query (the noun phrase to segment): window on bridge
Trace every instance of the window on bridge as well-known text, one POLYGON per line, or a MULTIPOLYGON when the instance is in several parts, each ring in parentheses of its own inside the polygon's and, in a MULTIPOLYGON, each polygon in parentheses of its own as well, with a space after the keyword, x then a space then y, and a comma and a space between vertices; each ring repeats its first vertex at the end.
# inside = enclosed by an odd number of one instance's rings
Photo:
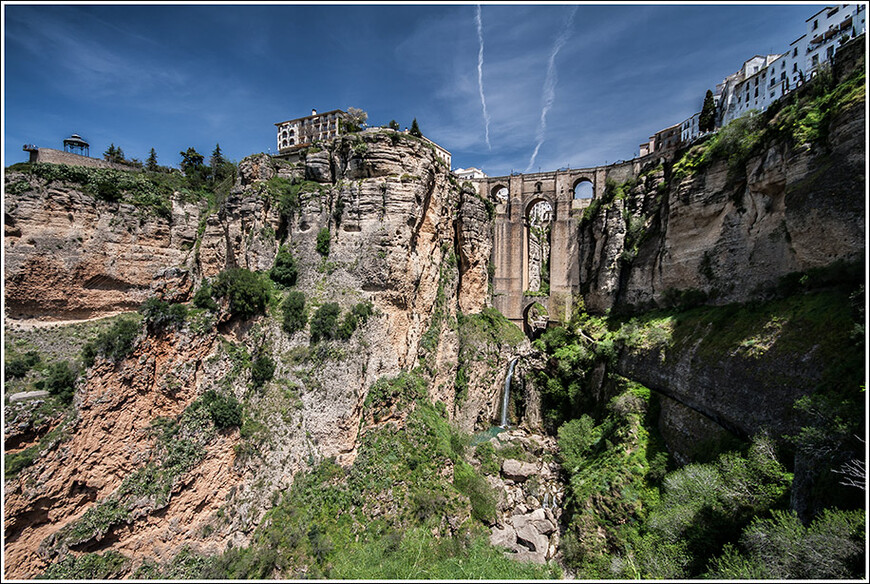
POLYGON ((594 193, 593 184, 590 180, 586 179, 581 179, 575 184, 574 189, 574 199, 588 199, 594 197, 594 193))
POLYGON ((528 217, 528 251, 529 255, 528 262, 528 292, 533 294, 548 295, 550 290, 550 237, 553 209, 549 202, 540 200, 530 207, 528 217))

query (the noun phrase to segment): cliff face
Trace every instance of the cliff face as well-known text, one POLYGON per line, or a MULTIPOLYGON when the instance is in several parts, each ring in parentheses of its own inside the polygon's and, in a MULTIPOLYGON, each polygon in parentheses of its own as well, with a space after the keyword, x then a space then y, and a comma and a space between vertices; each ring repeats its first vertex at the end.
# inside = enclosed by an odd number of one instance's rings
POLYGON ((704 169, 679 178, 671 161, 644 173, 623 198, 614 201, 582 226, 580 236, 581 276, 587 308, 597 312, 626 306, 647 307, 667 303, 667 291, 698 290, 718 304, 756 299, 787 274, 830 265, 837 261, 859 261, 864 251, 864 108, 862 100, 839 113, 832 121, 827 142, 794 146, 783 140, 776 141, 735 170, 726 158, 717 160, 704 169))
MULTIPOLYGON (((7 577, 29 578, 65 554, 112 549, 134 557, 168 558, 187 545, 210 554, 245 542, 277 493, 289 487, 295 473, 331 456, 344 465, 354 461, 367 391, 376 380, 418 367, 429 382, 431 399, 445 403, 449 415, 468 432, 495 419, 509 346, 497 338, 462 335, 461 314, 478 312, 487 305, 487 264, 491 242, 485 203, 469 192, 462 192, 426 143, 391 133, 366 133, 339 139, 295 165, 260 154, 241 161, 236 183, 214 213, 174 195, 169 216, 141 218, 139 208, 97 200, 79 185, 10 172, 6 184, 28 182, 6 200, 7 304, 10 316, 68 318, 99 315, 135 308, 151 294, 175 301, 187 300, 202 281, 231 266, 268 271, 280 244, 290 249, 300 267, 296 289, 304 292, 309 310, 332 301, 345 310, 362 301, 371 301, 375 312, 349 340, 310 344, 307 329, 290 335, 283 330, 278 305, 264 317, 221 323, 200 314, 173 331, 141 333, 134 353, 116 364, 99 358, 77 391, 76 414, 64 438, 44 450, 35 463, 7 481, 7 577), (244 406, 243 430, 219 430, 204 422, 188 427, 201 408, 196 400, 210 391, 234 395, 244 406), (172 454, 180 445, 160 438, 161 419, 172 419, 198 454, 179 467, 172 454), (166 480, 166 495, 141 495, 132 478, 151 468, 166 480), (466 361, 462 396, 455 389, 460 349, 482 345, 496 358, 466 361), (275 364, 274 381, 259 386, 252 381, 251 361, 260 355, 270 355, 275 364), (328 255, 317 251, 317 236, 325 228, 331 235, 328 255), (294 184, 289 204, 275 189, 294 184)), ((6 439, 27 445, 14 431, 6 439)))

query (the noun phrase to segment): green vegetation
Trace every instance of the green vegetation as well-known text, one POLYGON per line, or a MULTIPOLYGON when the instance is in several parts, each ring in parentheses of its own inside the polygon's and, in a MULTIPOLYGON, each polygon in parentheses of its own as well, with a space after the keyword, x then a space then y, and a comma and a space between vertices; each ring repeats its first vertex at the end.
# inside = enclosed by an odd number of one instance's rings
POLYGON ((312 343, 317 343, 323 340, 331 340, 337 337, 337 324, 340 308, 338 304, 334 302, 324 304, 317 309, 311 319, 310 326, 310 335, 312 343))
POLYGON ((216 428, 223 429, 240 425, 242 421, 242 407, 232 394, 226 395, 219 394, 213 390, 208 390, 196 401, 191 406, 191 408, 203 408, 208 411, 209 416, 216 428))
POLYGON ((727 160, 730 176, 735 180, 745 172, 745 165, 749 157, 762 151, 765 146, 774 140, 783 139, 794 146, 801 147, 805 144, 822 146, 826 140, 830 123, 841 111, 863 101, 866 95, 866 80, 864 68, 859 66, 852 75, 835 86, 830 71, 824 71, 813 79, 806 88, 796 91, 792 95, 773 104, 762 114, 752 114, 736 119, 705 141, 694 146, 686 152, 673 168, 673 180, 679 180, 708 166, 715 160, 727 160))
POLYGON ((78 579, 91 580, 117 579, 129 563, 129 559, 112 549, 103 554, 89 553, 79 556, 69 556, 49 566, 39 578, 55 580, 74 580, 78 579))
POLYGON ((202 284, 193 297, 192 302, 195 307, 215 312, 219 311, 219 307, 212 296, 212 290, 210 285, 204 280, 202 284))
POLYGON ((297 263, 294 257, 286 247, 282 246, 277 253, 274 264, 269 273, 269 277, 275 282, 282 286, 287 287, 295 286, 298 275, 298 270, 297 263))
MULTIPOLYGON (((406 424, 400 429, 390 423, 362 434, 358 457, 350 468, 344 469, 327 459, 307 473, 298 473, 291 487, 255 530, 250 547, 231 549, 202 563, 198 578, 353 578, 376 579, 560 578, 557 567, 522 564, 505 557, 504 552, 487 544, 488 531, 476 516, 490 517, 495 501, 485 482, 462 457, 461 438, 449 427, 443 409, 424 400, 425 384, 416 397, 408 403, 406 424), (441 470, 453 462, 454 477, 442 476, 441 470)), ((384 410, 388 404, 369 394, 369 405, 384 410)), ((382 380, 374 385, 396 385, 396 380, 382 380)), ((377 394, 391 400, 392 390, 377 394)), ((401 384, 418 384, 407 376, 401 384)))
POLYGON ((140 307, 139 312, 143 315, 143 319, 149 332, 153 334, 161 332, 170 329, 177 329, 184 325, 188 313, 188 309, 184 304, 168 302, 156 297, 151 297, 140 307))
POLYGON ((712 90, 707 89, 705 96, 699 118, 699 130, 702 132, 712 131, 715 127, 716 107, 712 90))
POLYGON ((78 372, 76 368, 66 361, 50 363, 47 368, 42 381, 36 384, 38 388, 47 390, 50 394, 55 395, 64 403, 68 404, 71 403, 74 395, 75 385, 78 378, 78 372))
POLYGON ((349 340, 360 324, 364 324, 373 312, 373 305, 369 301, 357 303, 349 311, 345 313, 337 329, 336 334, 337 338, 343 340, 349 340))
POLYGON ((410 135, 418 138, 422 138, 422 133, 417 122, 416 118, 414 118, 409 132, 410 135))
POLYGON ((285 332, 291 335, 298 331, 303 330, 308 320, 307 311, 305 305, 305 294, 300 291, 291 291, 284 300, 281 306, 282 316, 282 326, 285 332))
POLYGON ((329 255, 330 249, 330 243, 331 237, 330 232, 328 228, 322 228, 318 233, 316 243, 316 251, 325 257, 329 255))
POLYGON ((23 377, 35 366, 40 362, 40 357, 38 352, 34 351, 29 351, 22 355, 15 355, 10 358, 8 353, 6 354, 7 358, 5 362, 5 376, 12 378, 19 378, 23 377))
POLYGON ((126 316, 115 321, 110 328, 98 334, 96 338, 85 344, 82 350, 82 360, 86 367, 91 367, 98 356, 117 362, 126 357, 132 350, 140 331, 140 326, 138 318, 126 316))
POLYGON ((258 274, 243 268, 230 268, 219 273, 211 289, 212 296, 218 299, 227 299, 230 313, 234 316, 244 319, 264 313, 268 297, 268 289, 262 277, 258 274))
POLYGON ((251 378, 255 388, 259 389, 274 377, 275 364, 271 357, 263 351, 253 362, 251 368, 251 378))

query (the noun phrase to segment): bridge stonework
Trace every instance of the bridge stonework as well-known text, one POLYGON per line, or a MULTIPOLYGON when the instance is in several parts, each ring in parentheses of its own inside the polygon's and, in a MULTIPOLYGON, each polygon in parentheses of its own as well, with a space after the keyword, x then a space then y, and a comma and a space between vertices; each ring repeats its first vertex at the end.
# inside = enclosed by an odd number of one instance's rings
POLYGON ((550 322, 563 323, 570 317, 575 298, 580 291, 579 248, 579 223, 583 213, 593 200, 604 196, 606 178, 620 183, 639 173, 640 159, 606 166, 528 174, 515 174, 503 177, 489 177, 473 180, 480 195, 495 203, 494 242, 491 260, 494 266, 493 287, 493 306, 528 333, 525 323, 528 310, 537 301, 548 310, 550 322), (547 201, 552 208, 551 221, 549 278, 550 296, 525 295, 529 287, 529 214, 538 201, 547 201), (592 185, 592 198, 575 198, 575 186, 582 181, 589 181, 592 185), (500 198, 497 193, 507 188, 507 198, 500 198))

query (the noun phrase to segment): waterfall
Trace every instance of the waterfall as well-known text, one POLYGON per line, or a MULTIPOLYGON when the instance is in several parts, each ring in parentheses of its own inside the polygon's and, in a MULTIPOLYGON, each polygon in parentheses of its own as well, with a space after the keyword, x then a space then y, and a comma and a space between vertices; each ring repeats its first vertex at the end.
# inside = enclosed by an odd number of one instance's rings
POLYGON ((502 405, 501 422, 500 426, 503 428, 507 428, 508 410, 509 400, 511 383, 514 370, 518 357, 516 357, 510 362, 505 382, 502 405))

